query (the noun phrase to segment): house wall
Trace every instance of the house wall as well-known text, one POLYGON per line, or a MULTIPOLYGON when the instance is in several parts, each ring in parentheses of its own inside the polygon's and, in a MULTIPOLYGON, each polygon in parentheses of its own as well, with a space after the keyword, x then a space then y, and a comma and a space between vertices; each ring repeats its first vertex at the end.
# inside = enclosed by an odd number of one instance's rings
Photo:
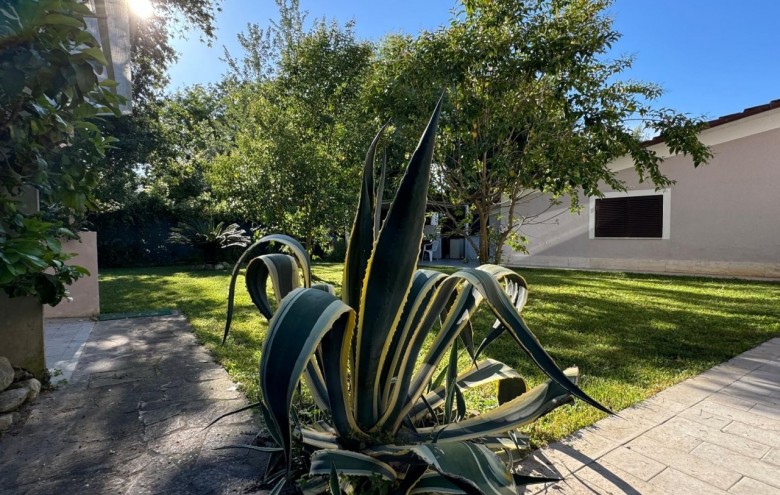
POLYGON ((78 317, 83 318, 96 318, 100 313, 99 298, 97 240, 97 232, 79 232, 80 240, 71 240, 64 243, 62 248, 63 252, 76 254, 67 263, 71 265, 82 266, 88 270, 91 275, 80 278, 68 287, 72 300, 63 300, 55 307, 45 305, 44 310, 44 317, 49 318, 78 317))
MULTIPOLYGON (((590 238, 589 221, 593 213, 590 200, 584 196, 579 199, 585 207, 580 214, 569 213, 566 198, 563 204, 546 213, 546 223, 522 227, 521 232, 529 238, 529 256, 505 248, 505 263, 510 266, 540 266, 699 274, 750 277, 780 278, 780 140, 780 129, 769 130, 712 145, 713 157, 709 164, 694 168, 690 160, 682 156, 669 157, 661 166, 662 172, 677 183, 669 188, 669 239, 626 239, 590 238)), ((639 183, 634 170, 629 168, 619 171, 617 176, 627 184, 629 191, 653 190, 653 185, 639 183)), ((540 197, 525 207, 526 211, 541 211, 548 202, 548 198, 540 197)), ((729 129, 713 128, 709 132, 723 133, 729 129)), ((745 126, 735 125, 733 131, 745 126)))

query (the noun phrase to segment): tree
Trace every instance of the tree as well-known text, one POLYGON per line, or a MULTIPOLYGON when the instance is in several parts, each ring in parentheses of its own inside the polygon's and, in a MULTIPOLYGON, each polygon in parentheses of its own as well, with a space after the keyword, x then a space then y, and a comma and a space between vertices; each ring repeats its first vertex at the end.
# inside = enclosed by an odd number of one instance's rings
POLYGON ((148 193, 162 197, 171 209, 186 217, 190 211, 201 215, 214 213, 215 206, 211 193, 211 187, 206 178, 207 171, 216 157, 233 147, 233 130, 226 114, 227 108, 226 93, 220 85, 195 85, 179 91, 161 101, 158 106, 156 126, 159 138, 159 146, 149 152, 144 182, 148 193))
POLYGON ((215 24, 215 14, 222 10, 219 6, 222 0, 154 0, 156 14, 148 19, 131 16, 131 61, 134 103, 142 105, 153 101, 159 97, 169 82, 167 71, 171 64, 178 60, 178 54, 170 43, 173 36, 183 36, 189 31, 199 31, 202 41, 209 43, 214 40, 215 24))
POLYGON ((246 52, 241 62, 229 57, 233 70, 228 83, 232 86, 229 98, 234 109, 231 114, 238 123, 235 148, 216 159, 209 177, 214 189, 225 207, 260 225, 262 231, 275 230, 286 232, 304 239, 307 249, 326 242, 333 231, 346 234, 354 200, 351 193, 358 189, 359 165, 352 160, 368 132, 370 122, 360 103, 360 92, 370 66, 372 45, 356 40, 352 23, 341 26, 321 19, 305 30, 305 15, 299 11, 297 1, 288 2, 279 0, 280 21, 265 31, 254 25, 240 40, 246 52))
POLYGON ((103 135, 93 121, 98 112, 118 111, 119 98, 110 91, 111 80, 99 84, 95 70, 101 71, 106 62, 98 43, 86 30, 84 18, 93 15, 83 3, 70 0, 49 0, 27 1, 13 0, 0 11, 0 261, 0 286, 11 296, 37 296, 41 302, 56 305, 66 293, 65 286, 86 273, 84 269, 64 264, 69 256, 61 250, 60 237, 74 235, 59 221, 51 221, 25 203, 25 197, 37 192, 43 205, 58 209, 61 217, 82 215, 88 205, 91 189, 97 182, 96 164, 103 156, 111 140, 103 135))
MULTIPOLYGON (((659 169, 662 159, 642 144, 641 138, 626 125, 635 119, 662 137, 672 152, 690 154, 695 166, 707 161, 710 151, 695 137, 705 124, 670 110, 651 106, 662 90, 653 84, 618 79, 632 64, 631 58, 607 59, 606 52, 619 37, 606 13, 610 0, 544 0, 495 2, 475 0, 463 2, 466 8, 445 28, 413 37, 393 36, 383 40, 372 85, 372 103, 379 115, 398 121, 422 118, 424 103, 433 101, 443 88, 448 92, 434 174, 437 192, 447 204, 466 204, 479 223, 478 257, 483 264, 490 259, 490 246, 494 247, 493 261, 499 263, 505 243, 522 250, 524 244, 518 231, 528 213, 519 211, 523 201, 532 193, 549 194, 555 202, 568 195, 572 208, 578 208, 578 191, 597 196, 604 184, 619 191, 624 187, 607 165, 619 156, 630 155, 641 180, 650 180, 659 188, 672 183, 659 169)), ((464 230, 469 220, 468 215, 460 225, 464 230)))
POLYGON ((156 14, 146 19, 131 15, 131 61, 133 108, 131 115, 104 118, 98 124, 104 134, 122 137, 108 151, 99 175, 98 186, 94 192, 97 200, 96 208, 98 212, 112 212, 127 206, 136 199, 137 190, 142 186, 143 177, 138 170, 154 160, 156 152, 166 147, 166 139, 171 136, 160 124, 161 117, 160 112, 166 99, 163 93, 169 82, 167 70, 179 57, 171 43, 172 36, 182 36, 190 32, 198 32, 204 42, 210 43, 214 39, 215 15, 219 10, 220 0, 158 0, 154 2, 156 14))

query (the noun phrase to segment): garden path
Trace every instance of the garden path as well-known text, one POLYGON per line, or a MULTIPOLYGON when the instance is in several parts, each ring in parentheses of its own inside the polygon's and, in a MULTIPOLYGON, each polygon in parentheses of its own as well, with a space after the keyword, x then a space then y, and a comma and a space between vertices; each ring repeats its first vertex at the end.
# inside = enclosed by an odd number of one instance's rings
POLYGON ((523 464, 524 473, 565 479, 559 483, 526 487, 521 493, 566 495, 571 494, 637 494, 780 495, 780 338, 775 338, 702 374, 663 391, 651 398, 580 431, 568 438, 535 452, 523 464))
POLYGON ((215 450, 217 446, 251 443, 259 429, 249 412, 229 417, 204 431, 204 426, 220 415, 247 405, 246 399, 224 370, 196 340, 183 315, 96 322, 83 346, 74 344, 77 338, 62 337, 62 344, 81 352, 68 383, 54 392, 46 393, 24 411, 27 417, 0 438, 0 495, 75 494, 195 494, 260 493, 258 482, 267 460, 262 453, 237 449, 215 450))

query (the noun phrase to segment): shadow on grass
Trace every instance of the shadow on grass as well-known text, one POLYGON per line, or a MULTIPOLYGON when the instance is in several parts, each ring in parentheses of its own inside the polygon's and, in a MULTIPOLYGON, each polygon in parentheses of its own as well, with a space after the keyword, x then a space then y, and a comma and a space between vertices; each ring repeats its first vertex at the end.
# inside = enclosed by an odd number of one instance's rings
MULTIPOLYGON (((579 365, 584 391, 614 410, 619 410, 780 334, 780 284, 745 281, 633 274, 521 269, 531 288, 528 303, 523 315, 532 331, 561 367, 579 365)), ((267 328, 240 284, 237 293, 235 319, 229 346, 219 346, 224 323, 229 276, 227 272, 189 271, 178 268, 106 270, 101 276, 101 299, 103 310, 111 312, 161 308, 177 308, 189 318, 199 339, 212 349, 218 359, 245 388, 252 400, 257 394, 257 368, 261 344, 267 328)), ((579 403, 542 419, 531 433, 539 444, 559 438, 598 419, 602 416, 579 403)), ((505 362, 535 383, 543 378, 512 339, 506 334, 487 349, 486 356, 505 362)), ((341 264, 321 264, 314 267, 315 274, 338 286, 341 276, 341 264)), ((482 339, 494 320, 482 307, 475 318, 476 339, 482 339)))

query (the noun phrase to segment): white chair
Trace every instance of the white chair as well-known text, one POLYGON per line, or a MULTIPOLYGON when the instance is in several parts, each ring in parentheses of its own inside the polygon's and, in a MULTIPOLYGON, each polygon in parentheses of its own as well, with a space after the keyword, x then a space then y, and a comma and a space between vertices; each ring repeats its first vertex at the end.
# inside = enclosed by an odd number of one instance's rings
POLYGON ((425 243, 423 246, 422 261, 425 261, 425 255, 428 254, 429 261, 433 262, 433 253, 439 249, 440 242, 439 238, 429 243, 425 243))

